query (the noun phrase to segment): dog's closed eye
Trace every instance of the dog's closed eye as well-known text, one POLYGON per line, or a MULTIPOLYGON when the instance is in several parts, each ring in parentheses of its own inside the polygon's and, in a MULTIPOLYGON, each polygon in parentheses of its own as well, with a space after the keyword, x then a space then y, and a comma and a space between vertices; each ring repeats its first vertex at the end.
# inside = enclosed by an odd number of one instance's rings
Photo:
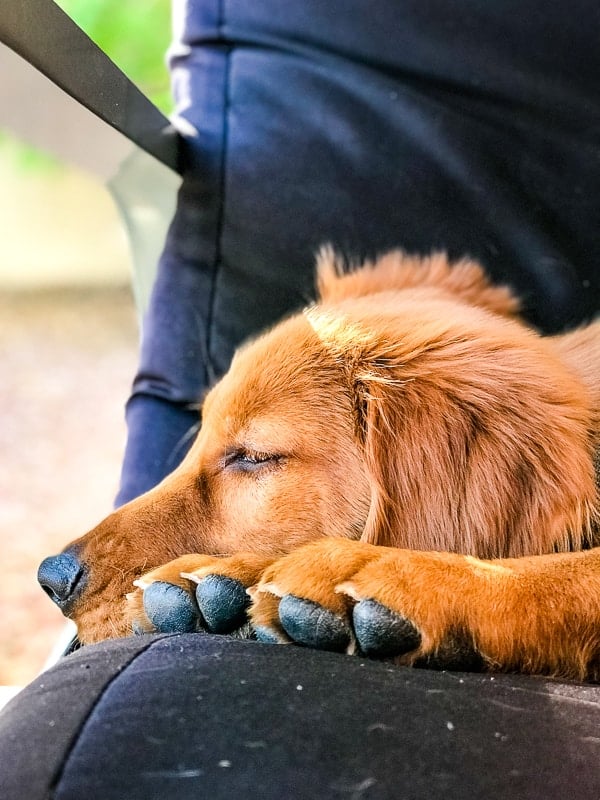
POLYGON ((280 463, 283 457, 279 454, 268 453, 239 448, 226 454, 224 461, 224 465, 225 469, 241 472, 256 472, 266 467, 274 466, 280 463))

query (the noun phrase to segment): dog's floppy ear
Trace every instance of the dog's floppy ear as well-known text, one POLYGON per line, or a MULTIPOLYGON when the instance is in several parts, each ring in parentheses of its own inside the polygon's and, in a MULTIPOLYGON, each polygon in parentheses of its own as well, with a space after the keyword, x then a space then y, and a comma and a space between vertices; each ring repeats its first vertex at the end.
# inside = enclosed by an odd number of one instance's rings
POLYGON ((590 391, 558 355, 555 348, 512 317, 518 304, 508 289, 490 286, 479 266, 467 260, 451 266, 442 254, 419 260, 397 252, 343 275, 344 262, 329 249, 321 252, 318 278, 323 303, 305 312, 313 328, 344 367, 371 490, 371 505, 362 538, 374 544, 429 550, 451 550, 489 558, 576 549, 589 542, 598 519, 590 434, 595 422, 590 391))
POLYGON ((425 257, 411 256, 400 250, 394 250, 372 261, 366 261, 361 264, 349 263, 330 246, 324 246, 317 255, 317 289, 321 303, 332 303, 351 297, 358 297, 393 290, 403 290, 420 287, 426 287, 458 297, 469 304, 481 307, 500 315, 510 317, 518 316, 520 302, 507 286, 496 286, 492 284, 479 264, 467 258, 451 263, 445 253, 437 252, 425 257))
POLYGON ((596 496, 585 414, 576 389, 570 390, 569 376, 553 385, 552 373, 532 375, 536 363, 520 353, 467 353, 449 342, 446 354, 416 359, 414 364, 396 360, 387 340, 384 357, 371 357, 356 370, 354 380, 356 427, 364 454, 367 476, 371 485, 371 504, 362 539, 373 544, 427 550, 454 551, 490 558, 524 555, 581 548, 590 538, 596 512, 596 496))
POLYGON ((358 434, 364 449, 366 469, 371 488, 371 504, 362 539, 372 544, 430 550, 453 550, 474 551, 474 543, 469 541, 471 531, 460 529, 455 508, 461 501, 466 464, 465 443, 472 434, 467 428, 473 423, 457 414, 448 401, 435 385, 424 386, 413 379, 405 380, 398 377, 392 364, 379 362, 357 375, 355 384, 358 434))

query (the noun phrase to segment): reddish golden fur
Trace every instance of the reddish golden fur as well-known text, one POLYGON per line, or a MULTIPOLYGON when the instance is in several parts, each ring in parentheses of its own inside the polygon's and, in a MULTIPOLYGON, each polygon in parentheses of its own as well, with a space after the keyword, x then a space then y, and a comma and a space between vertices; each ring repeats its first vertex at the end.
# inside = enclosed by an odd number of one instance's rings
POLYGON ((139 595, 128 606, 123 599, 137 576, 187 552, 196 553, 145 576, 190 585, 179 573, 223 572, 256 587, 253 620, 276 625, 277 595, 290 592, 342 611, 360 597, 373 597, 419 623, 425 635, 420 650, 402 659, 406 664, 437 647, 450 628, 466 631, 489 664, 504 668, 597 678, 600 642, 600 550, 568 553, 596 544, 598 504, 594 465, 600 427, 600 324, 559 337, 542 338, 517 320, 518 303, 507 288, 491 286, 478 265, 467 260, 451 266, 442 254, 421 261, 396 252, 345 276, 331 251, 324 251, 318 263, 320 303, 285 321, 236 353, 230 371, 205 399, 202 430, 183 464, 157 488, 119 510, 77 543, 81 557, 90 569, 86 590, 72 611, 84 642, 127 633, 130 616, 139 614, 139 595), (235 455, 263 459, 263 463, 241 469, 235 455), (250 552, 252 557, 220 558, 250 552))

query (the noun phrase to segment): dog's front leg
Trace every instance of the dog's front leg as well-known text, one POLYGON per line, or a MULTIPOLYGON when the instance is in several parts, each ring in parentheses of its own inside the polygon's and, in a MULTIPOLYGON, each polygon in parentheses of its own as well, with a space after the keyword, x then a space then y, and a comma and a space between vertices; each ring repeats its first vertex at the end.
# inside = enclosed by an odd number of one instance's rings
POLYGON ((255 636, 264 642, 288 643, 394 660, 397 664, 450 669, 480 669, 510 671, 592 680, 600 680, 600 548, 582 552, 513 559, 483 560, 451 553, 400 550, 341 539, 321 539, 278 559, 246 554, 222 559, 206 556, 186 556, 144 577, 139 584, 146 590, 131 597, 130 604, 139 629, 202 630, 225 634, 240 626, 248 615, 255 636))
POLYGON ((267 567, 256 589, 250 615, 253 622, 269 629, 268 614, 275 634, 281 627, 289 639, 305 645, 392 659, 398 664, 453 669, 480 669, 510 671, 592 680, 600 680, 600 548, 581 552, 488 561, 451 553, 410 551, 339 540, 322 540, 299 549, 267 567), (277 611, 273 615, 271 595, 280 599, 277 611), (357 569, 349 575, 353 561, 357 569))

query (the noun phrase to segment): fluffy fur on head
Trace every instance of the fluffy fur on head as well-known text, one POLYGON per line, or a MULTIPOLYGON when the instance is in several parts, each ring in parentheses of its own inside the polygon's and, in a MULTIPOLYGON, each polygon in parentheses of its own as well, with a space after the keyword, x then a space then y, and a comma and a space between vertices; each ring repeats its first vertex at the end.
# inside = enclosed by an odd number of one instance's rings
POLYGON ((507 317, 517 317, 520 305, 519 301, 508 287, 491 285, 480 264, 467 258, 451 263, 444 252, 436 252, 426 257, 411 256, 398 249, 383 255, 374 262, 366 261, 360 265, 349 263, 330 246, 325 246, 317 253, 317 288, 320 301, 324 303, 332 303, 342 299, 386 292, 423 288, 451 294, 465 302, 507 317))
POLYGON ((541 338, 517 319, 518 302, 508 288, 491 285, 479 265, 466 259, 451 265, 442 253, 421 260, 395 252, 345 275, 342 260, 329 248, 318 256, 318 284, 321 302, 307 313, 312 326, 346 369, 371 484, 371 506, 363 537, 368 542, 421 549, 453 550, 487 557, 510 556, 580 548, 591 541, 597 517, 596 489, 592 465, 595 419, 590 350, 599 343, 599 326, 562 337, 541 338))

